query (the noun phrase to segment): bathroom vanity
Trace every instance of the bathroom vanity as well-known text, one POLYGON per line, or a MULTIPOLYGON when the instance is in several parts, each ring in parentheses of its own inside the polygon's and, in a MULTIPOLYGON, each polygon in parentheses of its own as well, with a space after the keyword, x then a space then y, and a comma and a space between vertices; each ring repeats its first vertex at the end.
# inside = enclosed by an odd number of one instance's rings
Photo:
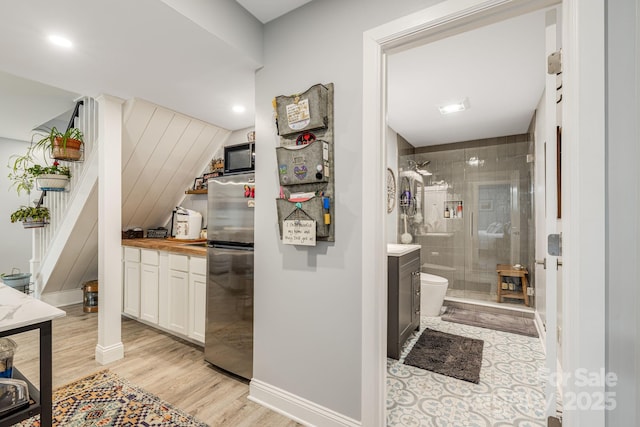
POLYGON ((420 324, 420 245, 389 244, 387 248, 388 260, 388 309, 387 314, 388 318, 387 335, 387 356, 395 359, 399 359, 403 344, 414 330, 419 330, 420 324))

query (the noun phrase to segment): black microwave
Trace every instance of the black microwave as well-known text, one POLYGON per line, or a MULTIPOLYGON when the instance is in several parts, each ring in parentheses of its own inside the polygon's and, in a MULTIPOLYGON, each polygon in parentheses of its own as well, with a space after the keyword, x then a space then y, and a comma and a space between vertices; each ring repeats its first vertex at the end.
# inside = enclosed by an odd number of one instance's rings
POLYGON ((253 142, 248 142, 224 147, 224 174, 232 174, 253 171, 255 167, 255 147, 253 142))

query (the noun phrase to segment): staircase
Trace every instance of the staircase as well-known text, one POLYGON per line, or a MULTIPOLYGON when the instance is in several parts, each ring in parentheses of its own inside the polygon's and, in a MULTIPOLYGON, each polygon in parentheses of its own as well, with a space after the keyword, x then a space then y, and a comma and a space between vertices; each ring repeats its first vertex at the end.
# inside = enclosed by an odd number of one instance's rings
POLYGON ((36 297, 40 298, 46 286, 48 293, 68 289, 78 289, 84 281, 97 278, 97 257, 91 261, 87 259, 87 254, 97 252, 97 232, 95 228, 97 221, 97 184, 98 174, 97 162, 98 118, 97 103, 93 98, 85 97, 79 100, 78 117, 72 119, 71 125, 80 129, 84 136, 84 161, 64 163, 70 168, 72 177, 68 186, 68 192, 47 192, 42 203, 49 208, 51 216, 50 224, 43 228, 33 230, 33 252, 31 262, 31 271, 34 278, 36 297), (88 226, 81 222, 77 221, 81 215, 93 217, 88 226), (85 268, 74 268, 76 264, 84 264, 85 268), (74 255, 74 262, 64 261, 74 255))
MULTIPOLYGON (((202 174, 217 151, 221 148, 232 132, 136 98, 124 102, 122 125, 122 228, 137 226, 145 229, 167 225, 173 208, 181 203, 185 196, 184 191, 192 185, 194 178, 202 174)), ((31 269, 36 296, 56 306, 82 302, 82 284, 98 278, 98 162, 100 138, 98 126, 98 101, 84 96, 75 124, 84 134, 84 161, 69 163, 72 176, 67 192, 48 192, 43 203, 51 212, 50 224, 44 228, 32 229, 33 251, 31 269)))

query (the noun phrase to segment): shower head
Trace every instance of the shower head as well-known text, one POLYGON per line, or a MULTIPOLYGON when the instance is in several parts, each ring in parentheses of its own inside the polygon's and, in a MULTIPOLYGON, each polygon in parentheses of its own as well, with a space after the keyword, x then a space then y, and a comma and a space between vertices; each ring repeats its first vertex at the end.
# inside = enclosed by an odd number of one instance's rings
POLYGON ((408 159, 408 163, 409 165, 413 170, 421 175, 423 175, 427 176, 432 175, 430 172, 425 169, 428 164, 430 164, 430 160, 427 160, 419 163, 411 159, 408 159))
POLYGON ((409 166, 415 170, 423 168, 427 166, 432 161, 428 160, 419 163, 411 159, 406 160, 408 161, 409 166))

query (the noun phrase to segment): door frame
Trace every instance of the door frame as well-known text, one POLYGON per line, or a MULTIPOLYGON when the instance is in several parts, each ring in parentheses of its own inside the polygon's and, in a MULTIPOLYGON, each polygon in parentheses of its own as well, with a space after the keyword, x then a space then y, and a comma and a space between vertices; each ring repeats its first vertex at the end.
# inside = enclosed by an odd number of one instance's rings
MULTIPOLYGON (((565 315, 563 368, 572 373, 580 367, 594 373, 605 366, 604 247, 605 216, 604 95, 604 0, 581 2, 577 0, 563 0, 563 37, 565 62, 564 81, 566 100, 564 111, 563 148, 563 201, 565 262, 562 280, 566 289, 563 310, 565 315)), ((362 338, 361 423, 365 426, 384 426, 386 422, 386 261, 385 180, 386 160, 386 56, 392 53, 535 10, 561 3, 553 0, 449 0, 370 30, 363 33, 363 121, 362 158, 364 166, 362 176, 362 338)), ((564 423, 569 426, 589 426, 604 425, 604 409, 592 409, 564 412, 564 423)), ((568 383, 567 390, 576 388, 568 383)))

